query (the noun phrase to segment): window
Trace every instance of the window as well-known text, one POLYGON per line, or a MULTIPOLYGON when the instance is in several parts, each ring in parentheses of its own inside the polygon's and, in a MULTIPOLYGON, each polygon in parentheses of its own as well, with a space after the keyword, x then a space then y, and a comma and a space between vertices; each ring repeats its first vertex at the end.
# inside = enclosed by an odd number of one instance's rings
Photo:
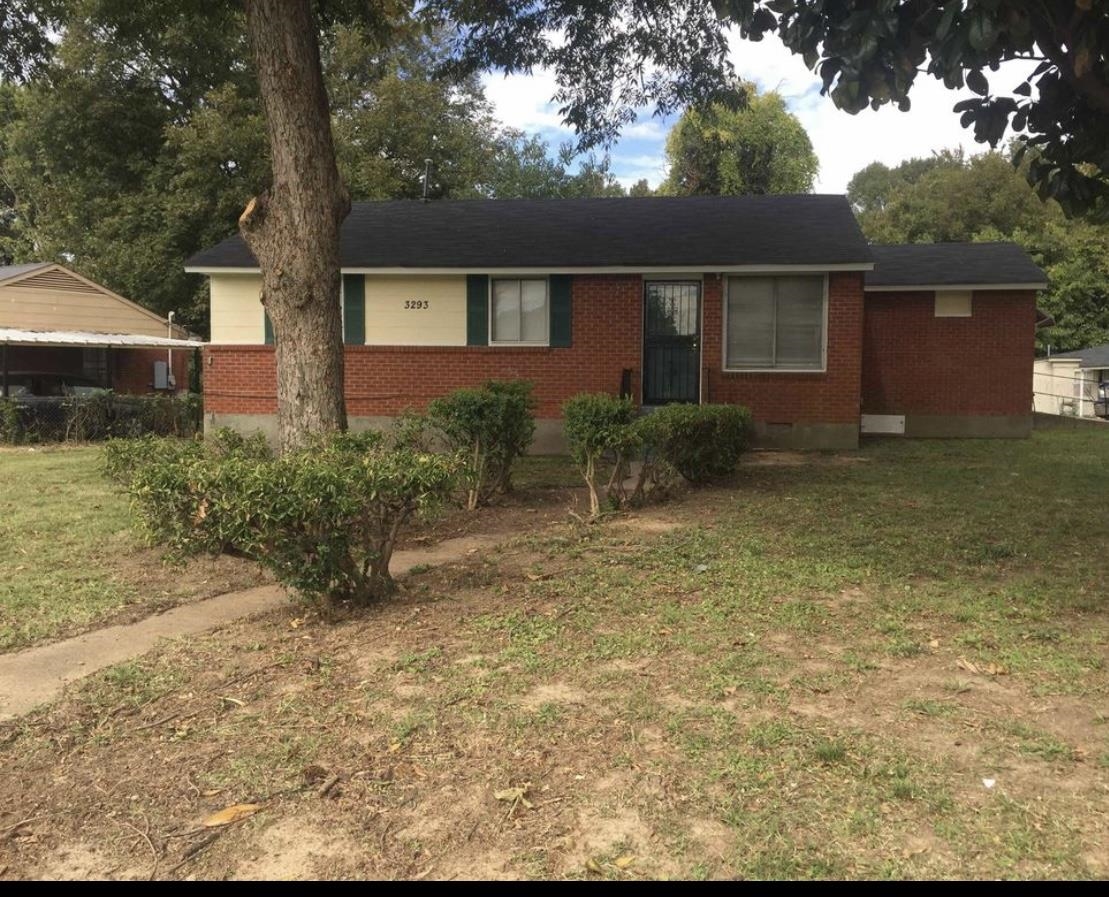
POLYGON ((824 276, 774 276, 770 277, 733 277, 728 280, 725 321, 725 365, 726 369, 779 370, 824 370, 825 280, 824 276))
POLYGON ((547 281, 543 279, 494 279, 492 283, 491 335, 493 343, 547 344, 549 319, 547 281))
POLYGON ((972 313, 972 294, 970 290, 946 290, 935 292, 935 317, 970 317, 972 313))

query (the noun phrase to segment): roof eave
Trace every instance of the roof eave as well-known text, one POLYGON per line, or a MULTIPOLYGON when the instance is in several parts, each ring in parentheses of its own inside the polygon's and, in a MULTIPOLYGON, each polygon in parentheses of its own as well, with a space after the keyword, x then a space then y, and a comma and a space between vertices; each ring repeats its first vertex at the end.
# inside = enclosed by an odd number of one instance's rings
MULTIPOLYGON (((554 265, 534 266, 427 267, 406 267, 402 266, 380 267, 342 266, 341 272, 351 274, 409 275, 472 274, 495 274, 499 273, 532 274, 675 273, 698 272, 723 273, 767 273, 783 271, 826 272, 866 272, 874 270, 876 264, 872 261, 843 263, 730 265, 697 263, 681 265, 647 265, 579 266, 554 265)), ((259 267, 199 265, 185 267, 185 272, 205 275, 222 274, 259 274, 259 267)))
POLYGON ((985 283, 919 284, 915 283, 864 285, 865 292, 921 292, 951 290, 991 291, 1039 291, 1048 288, 1047 282, 1029 282, 1017 283, 985 283))

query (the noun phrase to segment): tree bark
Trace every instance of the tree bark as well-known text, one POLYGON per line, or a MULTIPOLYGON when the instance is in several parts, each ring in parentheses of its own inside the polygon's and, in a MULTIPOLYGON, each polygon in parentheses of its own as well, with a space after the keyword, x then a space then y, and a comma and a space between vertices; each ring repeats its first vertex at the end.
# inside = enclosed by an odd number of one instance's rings
POLYGON ((250 201, 239 220, 240 232, 259 263, 262 275, 262 302, 272 322, 275 337, 279 436, 282 452, 301 448, 312 434, 346 429, 346 415, 343 391, 343 349, 340 298, 340 226, 350 209, 350 198, 339 176, 332 137, 329 106, 321 68, 317 25, 309 0, 245 0, 247 31, 256 69, 272 155, 272 187, 250 201))

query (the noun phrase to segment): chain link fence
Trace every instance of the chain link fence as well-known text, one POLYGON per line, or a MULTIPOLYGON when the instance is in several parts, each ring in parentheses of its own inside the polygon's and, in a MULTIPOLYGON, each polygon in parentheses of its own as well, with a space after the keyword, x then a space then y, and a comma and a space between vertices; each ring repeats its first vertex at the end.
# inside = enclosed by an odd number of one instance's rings
POLYGON ((199 432, 202 422, 202 403, 200 394, 141 396, 120 395, 107 391, 92 394, 60 397, 32 397, 0 398, 0 444, 21 444, 98 441, 114 437, 132 437, 146 434, 192 436, 199 432))

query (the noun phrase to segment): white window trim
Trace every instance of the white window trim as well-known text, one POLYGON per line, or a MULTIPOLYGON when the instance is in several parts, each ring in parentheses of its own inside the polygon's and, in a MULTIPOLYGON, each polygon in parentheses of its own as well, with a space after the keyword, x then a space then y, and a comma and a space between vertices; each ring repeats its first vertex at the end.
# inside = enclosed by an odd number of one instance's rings
POLYGON ((489 347, 550 347, 550 278, 548 274, 540 277, 534 275, 510 273, 502 275, 491 275, 488 279, 487 310, 487 323, 488 343, 489 347), (493 291, 495 281, 519 281, 528 280, 543 281, 545 285, 546 327, 546 338, 541 341, 507 340, 494 340, 494 310, 493 291))
MULTIPOLYGON (((723 322, 722 343, 722 371, 726 373, 791 374, 811 374, 818 375, 827 373, 829 301, 829 276, 824 272, 823 279, 823 311, 821 357, 821 366, 817 368, 810 367, 800 368, 772 367, 728 367, 728 295, 730 283, 733 279, 743 279, 742 276, 725 276, 722 294, 722 318, 723 322)), ((769 272, 759 276, 792 275, 794 271, 769 272)))

